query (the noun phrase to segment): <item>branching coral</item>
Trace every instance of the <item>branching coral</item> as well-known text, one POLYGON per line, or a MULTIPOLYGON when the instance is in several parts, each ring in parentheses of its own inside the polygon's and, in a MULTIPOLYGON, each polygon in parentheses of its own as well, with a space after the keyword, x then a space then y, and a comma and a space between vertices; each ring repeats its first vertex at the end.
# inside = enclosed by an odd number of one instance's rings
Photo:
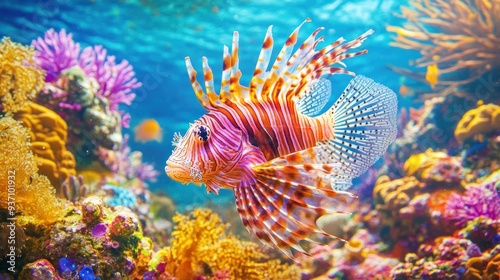
POLYGON ((211 273, 226 270, 232 279, 299 279, 300 271, 296 266, 283 264, 278 260, 272 260, 264 261, 268 256, 259 250, 259 245, 251 242, 242 241, 233 236, 225 236, 227 225, 223 224, 219 216, 209 210, 195 209, 192 214, 193 217, 178 214, 173 218, 177 225, 172 235, 173 239, 171 246, 160 250, 154 258, 151 265, 154 269, 166 264, 165 272, 179 280, 190 279, 195 279, 195 277, 205 275, 207 267, 211 273))
MULTIPOLYGON (((500 21, 497 17, 500 13, 500 0, 457 0, 445 1, 411 0, 411 8, 402 6, 402 17, 406 18, 407 22, 403 27, 389 26, 387 30, 398 34, 392 45, 405 49, 420 51, 422 57, 410 63, 418 67, 429 67, 439 69, 437 74, 441 76, 436 82, 437 90, 444 89, 443 94, 451 93, 458 85, 468 84, 487 72, 500 68, 500 21), (463 73, 467 75, 465 79, 457 73, 463 73)), ((416 75, 408 70, 396 69, 397 72, 416 75)), ((426 77, 420 74, 420 78, 423 82, 426 77)))
POLYGON ((76 175, 75 166, 75 159, 72 153, 66 149, 67 131, 67 123, 58 115, 49 109, 31 102, 19 112, 15 114, 15 118, 21 121, 26 127, 30 128, 31 148, 35 155, 38 162, 39 172, 49 178, 53 186, 58 187, 71 175, 76 175))
POLYGON ((37 174, 38 169, 36 165, 36 161, 30 149, 29 136, 28 131, 12 118, 8 117, 0 118, 0 163, 0 186, 5 186, 0 189, 0 208, 7 209, 9 194, 14 195, 15 199, 16 211, 20 212, 24 215, 33 216, 38 222, 51 222, 62 216, 64 207, 63 203, 54 196, 55 191, 47 177, 37 174))
POLYGON ((20 110, 25 104, 29 100, 35 97, 38 92, 42 89, 44 82, 44 72, 33 62, 33 49, 19 44, 14 43, 8 38, 4 38, 0 44, 0 98, 1 102, 0 111, 3 106, 3 111, 10 113, 20 110))

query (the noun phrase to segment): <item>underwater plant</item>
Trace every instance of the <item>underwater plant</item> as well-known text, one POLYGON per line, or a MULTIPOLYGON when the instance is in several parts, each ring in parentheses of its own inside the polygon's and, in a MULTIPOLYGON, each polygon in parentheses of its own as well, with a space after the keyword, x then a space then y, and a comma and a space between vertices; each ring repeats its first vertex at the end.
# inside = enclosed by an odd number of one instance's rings
POLYGON ((36 65, 33 56, 34 52, 33 48, 14 43, 8 37, 4 37, 0 44, 0 110, 8 113, 12 113, 22 109, 26 102, 36 97, 36 96, 42 88, 44 84, 44 77, 45 73, 36 65))
POLYGON ((442 95, 454 92, 458 86, 468 84, 476 80, 485 73, 500 69, 500 24, 498 17, 500 13, 500 0, 487 1, 481 0, 458 0, 444 1, 410 0, 411 7, 401 7, 402 17, 408 21, 401 27, 388 25, 387 30, 397 35, 392 45, 404 49, 420 51, 421 57, 409 63, 418 68, 426 68, 426 73, 416 72, 402 68, 390 67, 395 71, 427 83, 442 95))

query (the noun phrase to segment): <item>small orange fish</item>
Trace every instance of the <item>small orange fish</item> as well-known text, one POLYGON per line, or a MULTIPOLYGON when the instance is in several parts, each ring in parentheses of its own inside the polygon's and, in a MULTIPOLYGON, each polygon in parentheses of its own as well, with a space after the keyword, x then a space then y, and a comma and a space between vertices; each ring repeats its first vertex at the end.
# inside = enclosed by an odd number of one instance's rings
POLYGON ((434 88, 438 81, 439 75, 439 70, 436 63, 434 63, 427 66, 427 71, 425 77, 425 78, 429 83, 432 89, 433 88, 434 88))
POLYGON ((399 94, 402 96, 413 96, 415 92, 412 89, 405 85, 401 85, 399 89, 399 94))
POLYGON ((160 126, 156 120, 152 119, 146 119, 134 128, 135 136, 135 141, 144 143, 149 141, 153 141, 162 142, 162 130, 160 126))

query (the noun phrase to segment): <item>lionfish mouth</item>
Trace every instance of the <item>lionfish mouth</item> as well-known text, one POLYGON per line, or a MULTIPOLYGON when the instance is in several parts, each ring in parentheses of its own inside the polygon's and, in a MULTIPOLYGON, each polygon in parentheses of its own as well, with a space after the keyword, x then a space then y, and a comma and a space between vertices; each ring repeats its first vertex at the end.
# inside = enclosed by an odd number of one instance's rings
POLYGON ((202 177, 202 173, 199 169, 194 167, 187 164, 178 163, 169 159, 166 163, 165 171, 168 176, 172 179, 181 183, 186 184, 192 183, 197 184, 201 183, 202 177))

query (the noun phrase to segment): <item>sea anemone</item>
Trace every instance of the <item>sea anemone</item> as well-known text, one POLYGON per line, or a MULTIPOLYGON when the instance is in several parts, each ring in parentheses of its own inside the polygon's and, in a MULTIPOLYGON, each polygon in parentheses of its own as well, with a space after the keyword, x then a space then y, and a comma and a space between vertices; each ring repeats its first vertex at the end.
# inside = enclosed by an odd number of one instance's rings
POLYGON ((446 218, 454 222, 458 226, 462 226, 478 217, 482 216, 493 220, 500 219, 500 198, 494 189, 494 184, 490 183, 489 184, 477 186, 470 186, 463 195, 455 193, 450 196, 446 206, 446 218))

